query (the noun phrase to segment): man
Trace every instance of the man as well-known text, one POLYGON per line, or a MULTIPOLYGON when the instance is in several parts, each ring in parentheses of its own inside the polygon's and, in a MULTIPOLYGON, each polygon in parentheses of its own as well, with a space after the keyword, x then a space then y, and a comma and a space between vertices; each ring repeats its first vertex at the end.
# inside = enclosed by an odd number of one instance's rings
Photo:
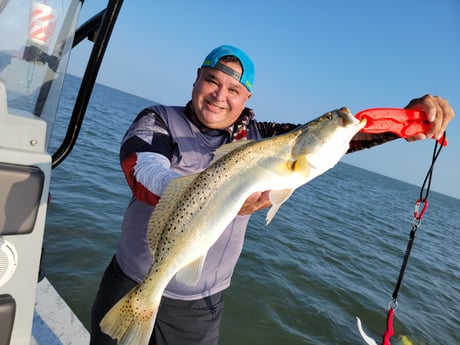
MULTIPOLYGON (((246 102, 250 99, 254 80, 254 67, 250 58, 240 49, 230 46, 221 46, 211 51, 198 70, 192 91, 192 99, 185 107, 155 106, 143 110, 133 122, 126 133, 121 146, 120 157, 121 166, 133 195, 124 217, 121 236, 116 254, 104 274, 92 311, 92 327, 91 344, 117 344, 114 340, 101 332, 99 322, 113 305, 144 278, 153 260, 146 241, 147 223, 167 184, 173 178, 202 171, 211 163, 214 149, 228 142, 244 139, 257 139, 283 133, 293 129, 297 125, 255 122, 252 110, 245 107, 246 102)), ((209 251, 198 284, 192 287, 181 284, 174 277, 165 290, 157 316, 150 344, 200 344, 204 345, 217 344, 223 307, 223 292, 230 284, 231 277, 242 248, 249 215, 270 205, 267 191, 251 195, 247 200, 236 217, 209 251)), ((441 137, 449 121, 455 116, 448 102, 441 98, 427 95, 409 102, 409 107, 425 111, 431 124, 427 137, 441 137)), ((370 135, 358 133, 350 145, 350 152, 382 143, 396 138, 394 134, 370 135)), ((425 135, 421 134, 409 140, 425 139, 425 135)))

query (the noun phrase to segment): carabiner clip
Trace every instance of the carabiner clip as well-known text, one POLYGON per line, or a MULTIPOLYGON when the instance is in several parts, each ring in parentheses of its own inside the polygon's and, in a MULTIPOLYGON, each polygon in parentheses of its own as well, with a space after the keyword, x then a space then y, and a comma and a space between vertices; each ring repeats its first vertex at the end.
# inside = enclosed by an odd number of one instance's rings
POLYGON ((414 220, 422 221, 421 220, 428 206, 428 202, 426 198, 424 201, 423 201, 420 199, 418 199, 415 204, 414 216, 414 220), (423 206, 421 212, 419 212, 420 206, 420 204, 423 202, 423 206))

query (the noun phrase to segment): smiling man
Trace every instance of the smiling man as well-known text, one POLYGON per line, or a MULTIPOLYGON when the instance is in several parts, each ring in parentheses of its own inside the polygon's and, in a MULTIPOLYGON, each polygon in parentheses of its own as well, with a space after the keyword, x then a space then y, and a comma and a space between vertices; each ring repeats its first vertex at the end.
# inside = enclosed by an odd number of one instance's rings
MULTIPOLYGON (((254 74, 254 68, 250 59, 241 51, 238 52, 239 57, 232 55, 220 56, 225 53, 221 49, 209 55, 204 62, 202 67, 197 71, 197 79, 194 84, 192 92, 192 107, 198 119, 204 126, 214 129, 223 129, 229 127, 239 118, 245 107, 246 103, 251 96, 252 81, 254 74), (244 60, 245 70, 243 70, 240 60, 244 60)), ((236 54, 235 51, 228 50, 228 54, 236 54)))
MULTIPOLYGON (((144 279, 152 263, 152 256, 148 247, 146 236, 149 219, 169 181, 175 177, 193 174, 202 171, 210 165, 215 149, 228 142, 269 137, 292 130, 298 125, 261 122, 255 121, 253 111, 245 106, 251 96, 254 82, 254 65, 246 53, 236 47, 225 45, 216 48, 210 52, 198 70, 192 91, 192 99, 184 106, 171 106, 157 105, 144 109, 136 118, 128 129, 122 141, 120 152, 120 164, 132 193, 132 198, 125 212, 120 239, 116 253, 104 274, 92 310, 91 345, 116 344, 116 341, 101 332, 100 321, 114 304, 140 282, 144 279)), ((149 344, 200 345, 218 345, 219 330, 223 309, 223 292, 229 287, 233 271, 242 249, 246 229, 250 214, 271 205, 267 191, 252 194, 221 236, 208 252, 199 281, 195 286, 187 286, 173 278, 165 289, 149 344)), ((427 95, 410 102, 409 106, 427 112, 431 125, 430 136, 441 136, 454 114, 448 102, 441 98, 427 95)), ((374 146, 397 138, 392 133, 381 135, 359 135, 352 140, 350 152, 374 146)))

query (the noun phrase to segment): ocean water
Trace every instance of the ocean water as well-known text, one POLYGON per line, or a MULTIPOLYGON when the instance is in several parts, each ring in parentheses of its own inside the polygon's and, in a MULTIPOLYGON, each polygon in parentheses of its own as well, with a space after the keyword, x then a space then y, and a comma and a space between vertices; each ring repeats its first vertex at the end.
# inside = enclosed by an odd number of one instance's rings
MULTIPOLYGON (((412 185, 340 162, 336 167, 296 191, 281 209, 269 226, 264 225, 265 212, 261 211, 251 218, 242 255, 236 268, 231 287, 226 291, 224 317, 221 329, 221 345, 364 344, 356 327, 356 316, 360 317, 367 333, 379 342, 385 329, 387 308, 397 280, 409 237, 415 202, 419 195, 421 180, 412 185)), ((97 84, 78 141, 70 156, 52 172, 51 193, 52 199, 47 216, 43 267, 49 279, 85 325, 89 325, 91 307, 102 273, 116 249, 123 214, 130 195, 118 163, 119 144, 127 127, 140 110, 153 102, 97 84)), ((460 200, 430 191, 429 206, 419 228, 402 286, 394 319, 395 334, 391 344, 398 344, 402 335, 407 336, 414 345, 435 344, 451 345, 460 343, 460 200)), ((78 78, 68 75, 50 148, 52 153, 62 140, 76 94, 78 78)))

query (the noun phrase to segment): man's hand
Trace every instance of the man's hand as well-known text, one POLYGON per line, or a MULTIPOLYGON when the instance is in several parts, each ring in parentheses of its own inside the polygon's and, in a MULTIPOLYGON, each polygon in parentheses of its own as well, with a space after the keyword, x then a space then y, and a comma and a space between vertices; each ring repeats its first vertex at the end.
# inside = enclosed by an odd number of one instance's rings
POLYGON ((406 108, 421 110, 427 114, 427 120, 431 123, 430 128, 426 134, 421 133, 408 138, 406 139, 409 141, 422 140, 428 138, 440 139, 446 129, 448 123, 454 118, 455 114, 453 109, 448 102, 448 101, 438 96, 432 96, 428 94, 422 97, 414 99, 410 101, 406 108))
POLYGON ((239 212, 238 215, 248 215, 253 213, 259 210, 264 209, 271 206, 272 205, 269 199, 269 192, 271 191, 265 191, 263 192, 257 192, 250 195, 245 202, 239 212))

